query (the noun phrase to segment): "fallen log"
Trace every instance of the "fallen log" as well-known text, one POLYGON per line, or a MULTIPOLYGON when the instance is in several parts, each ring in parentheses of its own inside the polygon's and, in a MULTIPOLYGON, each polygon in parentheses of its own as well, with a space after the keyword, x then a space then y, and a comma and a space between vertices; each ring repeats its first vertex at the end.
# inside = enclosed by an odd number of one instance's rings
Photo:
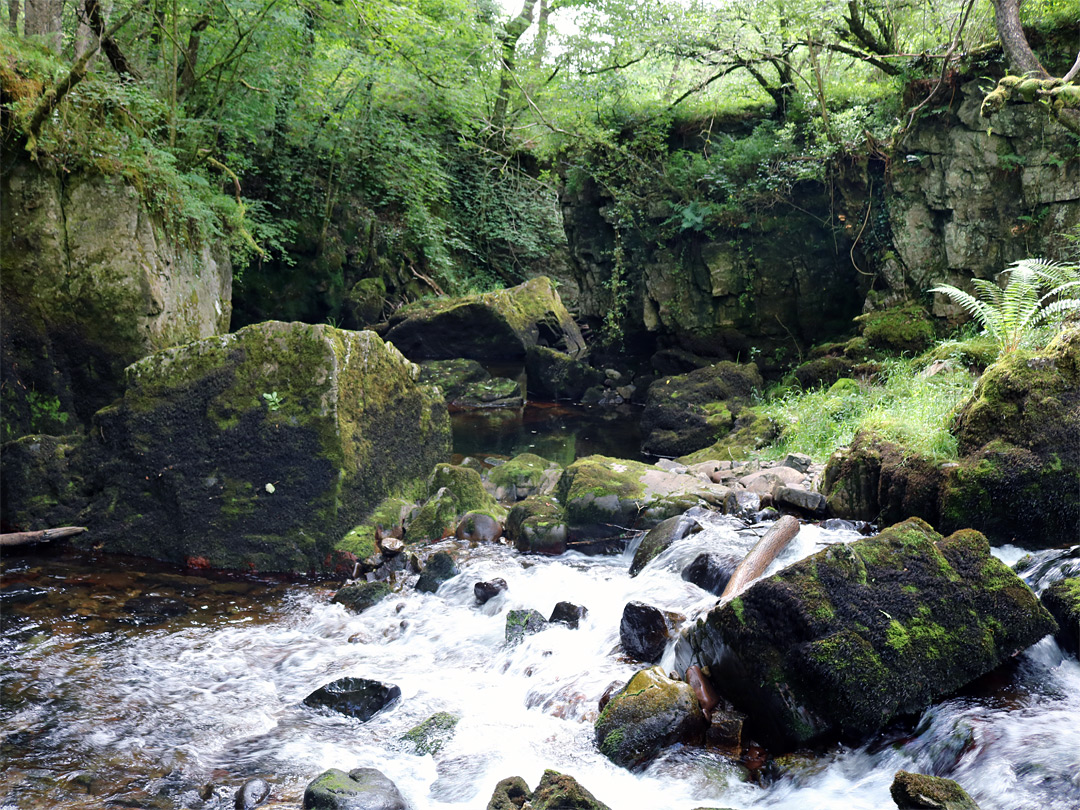
POLYGON ((778 519, 743 559, 733 573, 720 598, 724 600, 733 598, 743 591, 751 582, 762 574, 773 560, 783 551, 799 532, 800 525, 798 519, 789 514, 778 519))
POLYGON ((61 539, 76 535, 87 531, 87 527, 59 527, 40 531, 10 533, 0 534, 0 547, 18 546, 61 539))

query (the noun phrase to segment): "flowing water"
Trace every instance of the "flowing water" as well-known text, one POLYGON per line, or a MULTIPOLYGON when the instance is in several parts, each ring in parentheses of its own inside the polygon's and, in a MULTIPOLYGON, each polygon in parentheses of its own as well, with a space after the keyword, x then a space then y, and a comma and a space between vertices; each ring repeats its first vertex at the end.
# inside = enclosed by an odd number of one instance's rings
MULTIPOLYGON (((635 598, 691 616, 716 601, 677 573, 702 547, 739 554, 749 548, 755 537, 724 519, 669 549, 635 578, 628 577, 630 556, 527 558, 502 545, 460 546, 462 572, 434 594, 417 593, 409 585, 359 616, 329 602, 333 589, 316 585, 216 579, 145 567, 101 573, 97 560, 66 555, 8 557, 4 562, 0 808, 228 808, 245 779, 262 776, 274 787, 266 807, 299 808, 305 785, 326 768, 376 767, 390 777, 415 808, 484 808, 498 780, 518 774, 534 787, 546 767, 570 774, 615 810, 688 810, 704 805, 737 808, 888 808, 892 775, 899 769, 947 775, 961 782, 985 810, 1075 810, 1080 804, 1080 666, 1048 638, 963 694, 855 749, 837 745, 775 761, 755 772, 715 752, 682 746, 670 749, 640 774, 615 767, 597 752, 591 728, 602 692, 641 667, 619 655, 618 626, 624 603, 635 598), (311 690, 346 675, 398 683, 403 698, 366 723, 301 705, 311 690), (577 630, 555 624, 509 648, 503 640, 506 612, 531 607, 547 616, 559 600, 577 602, 590 611, 577 630), (400 738, 411 728, 441 710, 461 716, 454 734, 436 755, 420 755, 400 738), (147 627, 145 615, 123 610, 142 595, 179 601, 191 611, 147 627), (510 589, 482 607, 475 603, 473 583, 503 577, 510 589)), ((830 543, 854 540, 856 532, 805 526, 781 565, 830 543)))

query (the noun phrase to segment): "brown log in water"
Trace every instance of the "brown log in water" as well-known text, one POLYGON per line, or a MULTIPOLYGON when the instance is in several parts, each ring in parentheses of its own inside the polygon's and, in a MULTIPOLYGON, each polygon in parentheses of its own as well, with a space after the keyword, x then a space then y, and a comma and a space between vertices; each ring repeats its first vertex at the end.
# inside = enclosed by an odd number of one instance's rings
POLYGON ((777 520, 746 556, 733 573, 721 596, 721 601, 733 598, 745 589, 749 583, 761 575, 798 533, 800 526, 798 519, 792 516, 784 516, 777 520))
POLYGON ((87 531, 86 527, 60 527, 39 531, 10 533, 0 534, 0 547, 18 546, 66 538, 87 531))

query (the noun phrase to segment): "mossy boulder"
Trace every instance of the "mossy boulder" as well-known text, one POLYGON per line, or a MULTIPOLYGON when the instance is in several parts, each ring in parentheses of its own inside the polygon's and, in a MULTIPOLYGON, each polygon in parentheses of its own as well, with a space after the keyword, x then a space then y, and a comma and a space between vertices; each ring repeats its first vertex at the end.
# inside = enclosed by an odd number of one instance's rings
POLYGON ((416 508, 416 504, 412 501, 400 496, 395 495, 384 498, 366 518, 363 522, 349 530, 335 545, 335 550, 344 551, 354 554, 357 558, 363 560, 376 553, 375 535, 377 526, 388 532, 402 528, 406 520, 416 508))
POLYGON ((598 800, 572 777, 552 770, 545 770, 536 791, 530 791, 526 782, 520 777, 512 777, 499 781, 487 806, 487 810, 519 810, 523 807, 528 807, 532 810, 610 810, 608 806, 598 800))
POLYGON ((1057 629, 1055 622, 1020 578, 990 554, 985 536, 967 529, 943 539, 924 522, 913 518, 883 531, 881 535, 831 547, 755 584, 737 598, 714 608, 687 633, 682 645, 693 652, 693 663, 709 667, 714 681, 737 706, 750 715, 751 734, 777 750, 790 749, 816 739, 837 735, 852 741, 876 732, 894 717, 918 713, 1057 629))
MULTIPOLYGON (((346 332, 328 326, 269 322, 151 355, 128 368, 128 387, 122 399, 96 415, 86 460, 87 525, 93 525, 92 542, 97 548, 177 562, 202 556, 214 567, 268 571, 307 571, 318 567, 336 542, 394 488, 429 469, 449 451, 449 422, 444 403, 416 384, 417 368, 372 332, 346 332)), ((30 520, 32 492, 8 493, 14 502, 4 506, 30 520)))
POLYGON ((0 515, 9 530, 30 531, 66 525, 86 525, 88 503, 82 459, 85 454, 86 437, 77 434, 62 436, 30 435, 4 444, 0 450, 0 515))
POLYGON ((418 591, 430 593, 436 593, 442 584, 459 574, 459 569, 450 554, 445 551, 439 551, 429 557, 416 585, 418 591))
POLYGON ((889 524, 898 522, 907 517, 919 517, 934 525, 938 524, 940 487, 944 473, 939 463, 910 451, 869 431, 859 431, 849 447, 834 454, 828 461, 822 480, 822 494, 826 497, 829 514, 839 518, 889 524))
POLYGON ((540 276, 515 287, 477 295, 426 299, 401 307, 389 320, 384 336, 413 360, 461 358, 482 360, 523 359, 531 346, 547 346, 574 356, 581 354, 585 347, 581 332, 567 311, 549 278, 540 276))
POLYGON ((942 527, 948 530, 965 525, 976 527, 997 542, 1010 542, 1032 548, 1051 547, 1076 541, 1080 531, 1080 328, 1074 326, 1061 333, 1043 352, 1016 351, 1000 360, 984 372, 971 399, 963 406, 956 429, 961 460, 958 466, 950 470, 942 486, 941 507, 942 527))
POLYGON ((401 741, 412 744, 416 754, 420 755, 437 754, 453 736, 456 726, 460 720, 460 716, 447 712, 438 712, 408 731, 401 737, 401 741))
POLYGON ((934 323, 925 308, 917 302, 910 301, 899 305, 870 312, 855 318, 860 334, 871 348, 892 353, 907 352, 917 354, 928 348, 936 338, 934 323))
POLYGON ((405 542, 412 544, 439 540, 454 534, 458 521, 458 515, 463 513, 458 500, 448 488, 441 488, 425 501, 408 523, 404 533, 405 542))
POLYGON ((380 771, 372 768, 356 768, 347 773, 336 768, 325 771, 309 784, 305 790, 302 806, 303 810, 410 810, 410 806, 402 796, 394 783, 380 771))
POLYGON ((331 601, 335 603, 341 604, 351 611, 359 613, 376 604, 391 593, 389 585, 384 582, 361 582, 344 586, 337 591, 331 601))
POLYGON ((543 491, 549 487, 553 490, 561 469, 558 464, 532 453, 525 453, 517 456, 503 464, 495 467, 488 473, 488 481, 496 488, 495 497, 501 501, 506 500, 515 501, 539 494, 548 494, 543 491))
POLYGON ((605 378, 604 373, 585 362, 564 352, 544 346, 535 346, 528 349, 525 362, 528 393, 536 399, 581 401, 586 391, 594 387, 603 385, 605 378))
POLYGON ((421 372, 420 383, 427 385, 434 385, 438 387, 451 407, 460 409, 520 407, 524 401, 521 385, 517 380, 504 377, 494 377, 479 363, 474 360, 457 358, 445 360, 431 360, 420 362, 421 372))
POLYGON ((511 646, 521 643, 526 635, 530 635, 540 632, 546 628, 548 623, 544 616, 534 609, 516 609, 508 611, 506 618, 504 634, 506 645, 511 646))
POLYGON ((748 458, 757 450, 776 440, 779 436, 779 427, 771 420, 762 416, 749 408, 743 408, 736 419, 730 432, 708 447, 680 457, 678 462, 689 465, 716 459, 733 460, 742 460, 748 458))
POLYGON ((553 498, 546 496, 532 496, 516 504, 510 512, 505 525, 506 536, 520 553, 563 554, 567 549, 568 530, 563 518, 560 504, 553 498))
POLYGON ((1080 654, 1080 578, 1074 577, 1055 582, 1044 591, 1041 598, 1043 604, 1058 623, 1059 630, 1055 637, 1062 648, 1074 655, 1080 654))
POLYGON ((686 374, 659 378, 649 386, 641 422, 643 452, 659 455, 685 455, 706 447, 731 432, 740 411, 748 404, 753 393, 761 389, 763 382, 755 364, 741 365, 731 362, 721 362, 686 374))
POLYGON ((500 519, 505 517, 505 511, 485 489, 480 474, 475 470, 467 467, 443 463, 435 466, 427 482, 427 495, 432 496, 441 489, 445 488, 454 495, 461 513, 476 511, 484 512, 500 519))
POLYGON ((913 773, 901 770, 896 773, 889 791, 898 810, 979 810, 978 806, 957 782, 945 778, 913 773))
POLYGON ((665 747, 677 743, 701 743, 707 724, 696 694, 689 684, 668 678, 661 667, 657 666, 637 672, 624 687, 612 696, 595 723, 595 736, 599 750, 615 764, 630 769, 643 765, 665 747))

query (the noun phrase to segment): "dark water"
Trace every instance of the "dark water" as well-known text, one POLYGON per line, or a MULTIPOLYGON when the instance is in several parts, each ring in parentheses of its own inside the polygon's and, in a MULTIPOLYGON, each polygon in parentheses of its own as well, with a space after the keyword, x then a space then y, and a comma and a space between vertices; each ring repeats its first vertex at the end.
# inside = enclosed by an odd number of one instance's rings
POLYGON ((514 456, 528 451, 566 466, 579 457, 595 454, 652 462, 656 458, 641 454, 640 407, 631 405, 608 407, 529 402, 521 409, 493 409, 464 411, 452 415, 453 451, 455 455, 481 457, 487 455, 514 456))

